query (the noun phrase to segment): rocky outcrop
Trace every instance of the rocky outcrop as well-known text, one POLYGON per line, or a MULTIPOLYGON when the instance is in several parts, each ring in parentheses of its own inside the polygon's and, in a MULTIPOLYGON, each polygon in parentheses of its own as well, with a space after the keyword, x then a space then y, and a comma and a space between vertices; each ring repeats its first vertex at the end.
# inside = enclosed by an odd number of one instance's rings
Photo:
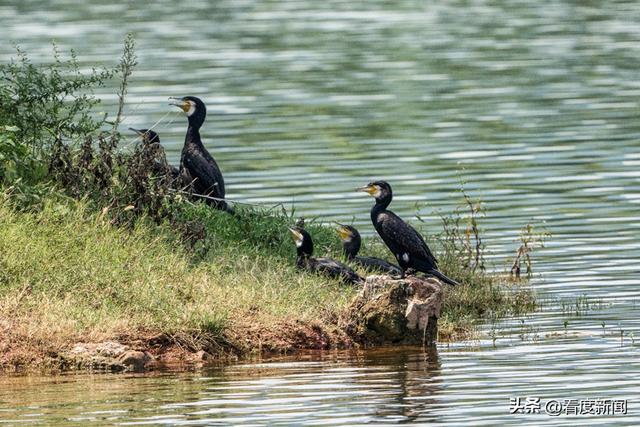
POLYGON ((348 309, 346 320, 345 330, 357 341, 367 344, 389 344, 393 343, 417 345, 434 345, 437 338, 437 321, 440 314, 443 298, 442 285, 437 279, 414 276, 408 276, 403 279, 394 279, 388 276, 368 276, 361 292, 348 309))
POLYGON ((118 362, 124 366, 126 370, 137 372, 143 372, 151 361, 153 360, 153 357, 147 352, 133 350, 129 350, 124 353, 118 358, 118 362))
POLYGON ((99 343, 78 343, 73 348, 64 358, 70 361, 79 368, 115 371, 125 371, 142 372, 148 369, 154 360, 153 356, 149 353, 145 351, 132 350, 129 346, 116 342, 110 341, 99 343))

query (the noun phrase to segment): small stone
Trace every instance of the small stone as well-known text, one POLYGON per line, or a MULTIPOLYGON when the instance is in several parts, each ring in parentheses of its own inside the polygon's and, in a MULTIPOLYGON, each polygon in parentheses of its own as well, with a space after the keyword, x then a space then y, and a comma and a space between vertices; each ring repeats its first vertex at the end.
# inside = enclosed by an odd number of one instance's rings
POLYGON ((71 351, 71 353, 76 354, 81 354, 88 353, 89 351, 87 344, 81 343, 79 343, 75 345, 71 351))
POLYGON ((212 358, 210 354, 203 350, 201 350, 195 353, 195 359, 199 361, 206 361, 211 359, 212 358))
POLYGON ((133 350, 129 350, 122 354, 118 360, 124 366, 129 370, 136 372, 140 372, 144 371, 147 364, 152 361, 152 357, 149 353, 140 351, 133 350))
POLYGON ((128 350, 130 349, 125 345, 112 341, 107 341, 97 345, 95 349, 96 353, 103 356, 107 357, 116 358, 120 356, 128 350))

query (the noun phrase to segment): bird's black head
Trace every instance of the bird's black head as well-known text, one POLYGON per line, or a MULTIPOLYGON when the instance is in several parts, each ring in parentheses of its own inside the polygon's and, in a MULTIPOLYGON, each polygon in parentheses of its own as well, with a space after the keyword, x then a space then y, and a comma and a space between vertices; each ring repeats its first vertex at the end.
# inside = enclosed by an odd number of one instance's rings
POLYGON ((177 106, 183 110, 188 117, 189 125, 194 128, 199 129, 205 121, 206 115, 206 106, 202 100, 193 96, 187 96, 182 98, 169 98, 173 100, 170 104, 177 106))
POLYGON ((356 256, 360 249, 361 245, 361 238, 359 232, 353 227, 348 225, 338 224, 338 228, 337 230, 341 240, 342 240, 344 252, 347 258, 350 259, 356 256))
POLYGON ((295 226, 289 228, 289 230, 297 248, 297 253, 299 257, 310 257, 313 253, 313 243, 310 235, 303 229, 299 227, 295 226))
POLYGON ((128 129, 136 133, 141 136, 143 144, 147 144, 160 143, 160 140, 158 134, 152 130, 146 129, 138 129, 130 128, 128 129))
POLYGON ((382 204, 389 204, 392 199, 392 190, 390 184, 385 181, 379 180, 381 181, 374 181, 363 187, 357 189, 357 191, 361 191, 366 192, 370 195, 375 198, 376 202, 382 204))

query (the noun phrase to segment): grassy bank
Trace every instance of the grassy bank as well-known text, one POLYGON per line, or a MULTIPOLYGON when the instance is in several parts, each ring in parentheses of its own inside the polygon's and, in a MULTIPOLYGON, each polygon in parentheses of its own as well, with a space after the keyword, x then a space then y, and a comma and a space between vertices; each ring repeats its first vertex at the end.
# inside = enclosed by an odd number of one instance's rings
MULTIPOLYGON (((200 205, 183 204, 181 214, 187 222, 198 218, 205 227, 196 242, 175 231, 168 223, 158 225, 142 217, 131 227, 117 226, 85 201, 49 197, 37 211, 19 211, 12 205, 10 197, 4 196, 0 204, 0 341, 1 365, 7 367, 66 364, 65 356, 77 342, 117 341, 155 349, 160 356, 177 350, 192 354, 200 350, 220 355, 238 355, 261 351, 286 351, 298 348, 342 347, 352 345, 340 329, 336 321, 358 291, 326 278, 297 271, 294 267, 295 250, 285 228, 292 220, 285 215, 240 209, 235 217, 200 205)), ((473 334, 473 324, 487 314, 515 312, 531 308, 532 298, 527 288, 499 286, 489 275, 476 275, 477 282, 448 292, 441 324, 440 340, 466 338, 473 334)), ((309 223, 308 228, 316 239, 318 253, 338 255, 339 242, 331 229, 309 223)), ((381 252, 380 245, 371 240, 366 242, 371 254, 381 252)))
MULTIPOLYGON (((39 212, 16 212, 5 198, 0 209, 0 316, 3 362, 9 366, 35 362, 69 349, 76 342, 98 342, 108 340, 134 341, 165 334, 168 345, 180 346, 189 351, 252 351, 261 348, 285 351, 290 344, 278 338, 284 323, 324 324, 349 302, 355 291, 321 277, 299 274, 293 267, 293 250, 283 216, 261 216, 249 211, 241 211, 237 218, 203 207, 190 208, 185 214, 197 215, 204 210, 208 230, 216 230, 199 243, 207 246, 207 250, 196 253, 166 225, 156 225, 142 218, 132 229, 113 226, 108 219, 93 212, 82 202, 56 202, 48 200, 39 212)), ((314 230, 321 247, 327 236, 326 230, 314 230)), ((318 344, 309 342, 309 348, 318 344)))

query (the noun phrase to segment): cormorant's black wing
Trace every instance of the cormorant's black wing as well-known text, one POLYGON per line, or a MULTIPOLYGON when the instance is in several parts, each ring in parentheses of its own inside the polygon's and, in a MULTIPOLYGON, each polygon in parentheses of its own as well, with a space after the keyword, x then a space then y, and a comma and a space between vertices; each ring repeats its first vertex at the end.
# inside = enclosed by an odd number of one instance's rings
POLYGON ((369 270, 390 274, 395 275, 401 275, 402 273, 401 269, 397 266, 385 260, 379 258, 373 257, 366 257, 358 256, 353 259, 353 261, 365 268, 369 270))
POLYGON ((410 225, 405 222, 391 211, 386 211, 379 214, 377 218, 378 222, 377 230, 383 240, 392 252, 397 256, 405 253, 409 254, 412 263, 418 263, 428 269, 433 268, 437 268, 437 261, 420 234, 410 225))
POLYGON ((365 280, 361 277, 353 270, 346 265, 340 262, 330 258, 312 258, 308 260, 308 265, 313 271, 320 272, 334 278, 339 278, 353 284, 359 284, 365 280))
POLYGON ((213 158, 208 152, 195 149, 189 149, 183 157, 183 162, 184 166, 188 171, 193 180, 195 178, 194 187, 198 193, 218 198, 225 198, 225 188, 222 174, 217 164, 213 158))
POLYGON ((175 181, 179 179, 180 179, 180 171, 178 167, 172 165, 168 165, 169 167, 169 173, 172 179, 175 181))

